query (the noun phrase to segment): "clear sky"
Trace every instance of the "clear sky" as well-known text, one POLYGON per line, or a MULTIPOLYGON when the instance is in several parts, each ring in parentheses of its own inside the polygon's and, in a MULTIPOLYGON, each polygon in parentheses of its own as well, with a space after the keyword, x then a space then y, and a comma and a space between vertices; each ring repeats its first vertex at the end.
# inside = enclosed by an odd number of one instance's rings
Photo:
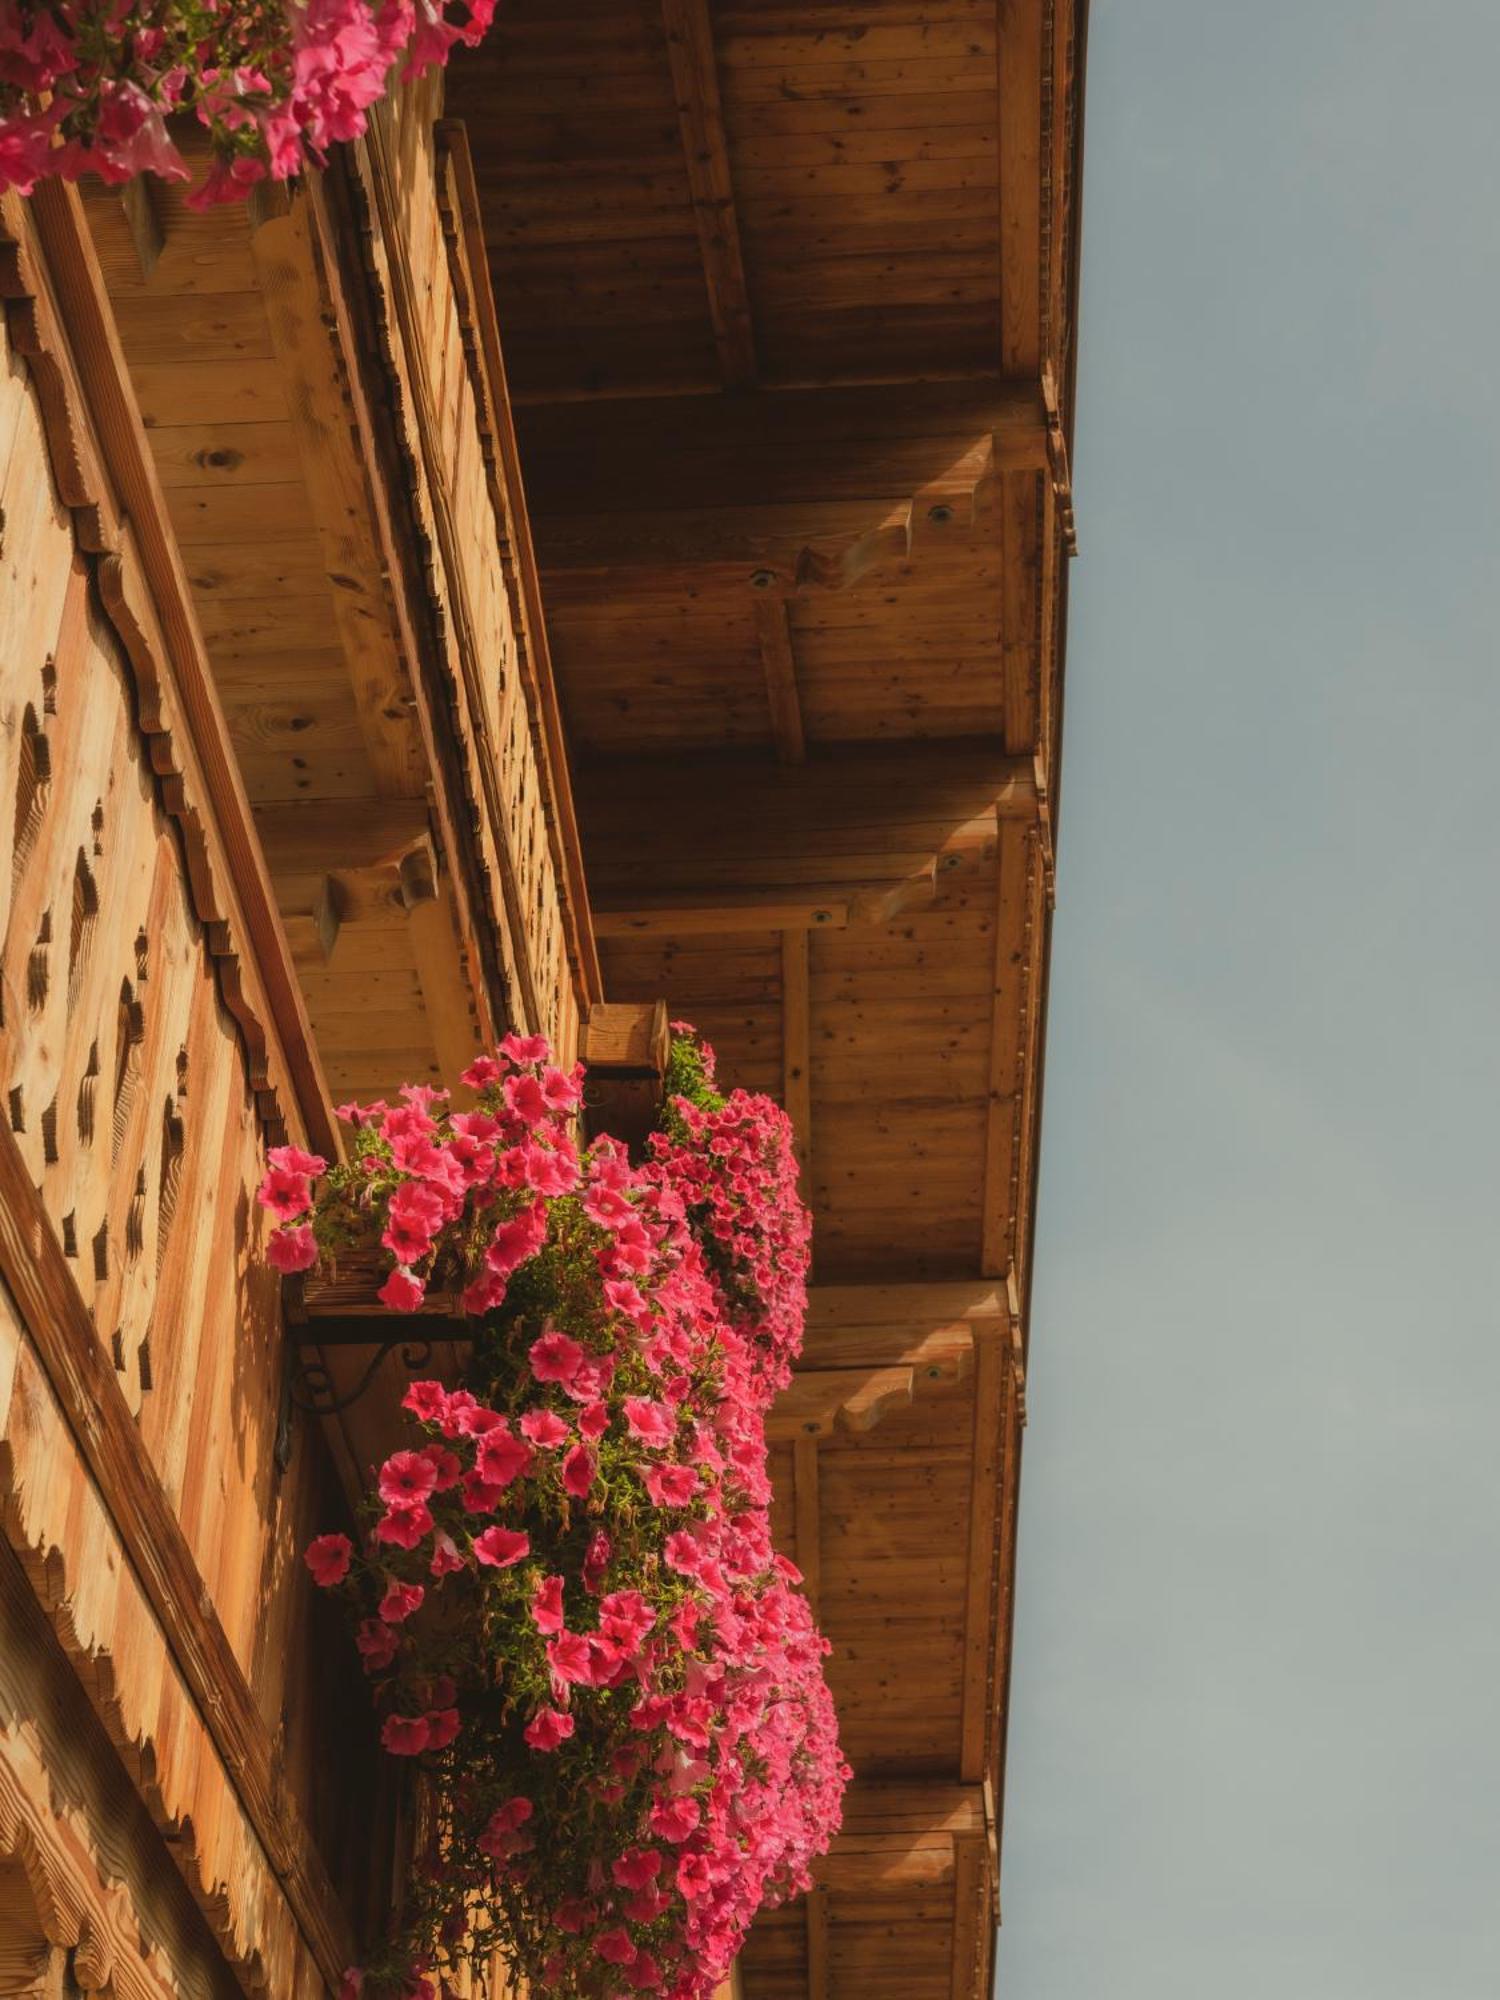
POLYGON ((1005 2000, 1490 2000, 1500 1994, 1500 849, 1500 14, 1493 0, 1094 0, 1089 58, 1077 502, 1061 833, 997 1990, 1005 2000))

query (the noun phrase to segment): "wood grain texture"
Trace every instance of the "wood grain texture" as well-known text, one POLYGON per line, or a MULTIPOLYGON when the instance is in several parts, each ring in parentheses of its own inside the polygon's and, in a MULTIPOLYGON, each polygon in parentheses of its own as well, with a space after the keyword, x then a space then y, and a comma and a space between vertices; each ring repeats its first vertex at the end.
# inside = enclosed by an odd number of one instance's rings
POLYGON ((220 972, 270 1117, 293 1121, 316 1143, 337 1151, 326 1088, 253 833, 248 807, 195 626, 190 598, 147 452, 89 238, 74 190, 49 182, 31 205, 35 239, 18 203, 7 201, 0 230, 11 337, 26 355, 41 398, 55 473, 87 553, 97 560, 99 588, 135 670, 143 726, 153 742, 152 764, 167 783, 167 802, 183 831, 199 913, 219 943, 220 972), (53 282, 68 313, 70 335, 65 340, 52 298, 53 282), (120 496, 118 505, 105 484, 105 464, 120 496), (101 427, 96 446, 88 417, 101 427))
POLYGON ((725 387, 743 388, 755 382, 757 374, 754 329, 743 262, 720 95, 713 25, 707 0, 661 0, 689 189, 697 228, 716 346, 725 387))
POLYGON ((350 1956, 350 1941, 325 1871, 275 1769, 262 1719, 162 1486, 146 1459, 128 1405, 100 1346, 88 1313, 12 1133, 0 1125, 0 1268, 70 1435, 70 1441, 95 1483, 104 1509, 233 1789, 327 1979, 334 1986, 350 1956))

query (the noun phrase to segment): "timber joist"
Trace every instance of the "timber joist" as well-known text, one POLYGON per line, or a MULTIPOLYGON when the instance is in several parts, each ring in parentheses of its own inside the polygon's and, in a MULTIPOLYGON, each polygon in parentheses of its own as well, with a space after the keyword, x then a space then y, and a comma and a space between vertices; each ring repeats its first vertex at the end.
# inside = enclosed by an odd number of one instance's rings
POLYGON ((950 546, 967 531, 1010 474, 1049 472, 1047 413, 1039 381, 928 383, 897 396, 886 389, 773 390, 750 396, 557 405, 524 411, 520 431, 523 451, 538 469, 529 496, 543 571, 599 573, 601 595, 613 570, 648 570, 690 579, 701 570, 738 574, 758 592, 779 595, 850 588, 878 566, 950 546))

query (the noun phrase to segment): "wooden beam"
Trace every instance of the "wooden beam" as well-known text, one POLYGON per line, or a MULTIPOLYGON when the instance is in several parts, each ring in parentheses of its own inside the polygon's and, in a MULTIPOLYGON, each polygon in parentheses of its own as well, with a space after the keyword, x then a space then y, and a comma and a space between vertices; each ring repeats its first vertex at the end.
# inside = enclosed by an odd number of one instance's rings
POLYGON ((890 920, 890 899, 927 895, 936 872, 956 884, 968 873, 977 885, 993 869, 1000 822, 1034 823, 1037 807, 1034 763, 962 741, 910 747, 899 754, 864 750, 783 768, 739 758, 637 759, 590 766, 580 796, 600 933, 678 934, 751 929, 778 931, 890 920))
POLYGON ((816 1285, 809 1291, 808 1338, 877 1329, 913 1327, 922 1331, 1003 1321, 1007 1312, 1007 1293, 990 1278, 943 1281, 816 1285))
POLYGON ((268 804, 256 809, 255 821, 266 862, 273 876, 397 866, 403 856, 429 837, 430 820, 426 799, 413 797, 268 804))
POLYGON ((782 1038, 783 1106, 793 1126, 795 1148, 804 1189, 810 1185, 812 1130, 811 1097, 811 1051, 810 946, 807 928, 785 929, 781 935, 782 977, 782 1038))
POLYGON ((982 1837, 984 1824, 981 1788, 937 1781, 881 1783, 856 1782, 845 1795, 843 1827, 829 1854, 814 1867, 817 1880, 832 1890, 864 1895, 932 1889, 955 1882, 958 1849, 967 1841, 982 1837))
POLYGON ((855 1433, 870 1431, 888 1411, 912 1403, 915 1384, 914 1370, 909 1366, 897 1365, 874 1369, 803 1370, 794 1374, 791 1385, 778 1396, 766 1420, 766 1434, 769 1440, 801 1442, 832 1434, 836 1428, 855 1433))
POLYGON ((757 368, 753 324, 743 262, 720 95, 709 0, 661 0, 687 176, 702 259, 710 313, 722 376, 727 388, 744 388, 756 382, 757 368))
POLYGON ((0 1270, 73 1436, 232 1787, 281 1884, 325 1979, 335 1989, 353 1950, 342 1910, 312 1839, 280 1775, 266 1726, 100 1339, 17 1143, 6 1125, 0 1122, 0 1270))
MULTIPOLYGON (((701 570, 714 569, 750 582, 754 587, 796 594, 851 588, 881 563, 907 560, 913 548, 914 512, 911 495, 832 501, 816 498, 755 505, 677 506, 652 513, 641 507, 610 513, 577 509, 536 519, 537 547, 544 575, 575 572, 608 574, 622 569, 680 578, 691 587, 701 570)), ((569 586, 575 599, 580 594, 576 581, 569 586)))
POLYGON ((584 494, 590 511, 603 515, 881 501, 891 505, 960 481, 972 489, 1005 472, 1048 470, 1054 443, 1040 375, 996 375, 975 379, 801 389, 767 388, 751 396, 666 396, 539 404, 520 410, 516 418, 532 515, 537 518, 574 515, 584 494))
POLYGON ((754 604, 755 621, 766 687, 772 734, 780 760, 793 765, 804 761, 806 751, 795 655, 786 600, 765 590, 756 592, 754 604))
POLYGON ((847 1346, 836 1347, 823 1340, 804 1350, 803 1365, 869 1369, 898 1368, 911 1370, 915 1392, 939 1384, 955 1384, 967 1380, 972 1373, 975 1347, 985 1335, 981 1327, 960 1327, 921 1333, 906 1327, 882 1330, 886 1338, 850 1337, 847 1346))
POLYGON ((736 898, 724 897, 711 901, 698 898, 683 901, 627 902, 615 907, 602 898, 594 908, 594 929, 600 938, 709 935, 846 928, 850 920, 849 901, 787 894, 751 895, 736 898))
POLYGON ((1031 375, 1039 371, 1041 360, 1041 104, 1043 53, 1043 0, 997 0, 996 11, 1000 202, 1001 366, 1007 371, 1031 375))

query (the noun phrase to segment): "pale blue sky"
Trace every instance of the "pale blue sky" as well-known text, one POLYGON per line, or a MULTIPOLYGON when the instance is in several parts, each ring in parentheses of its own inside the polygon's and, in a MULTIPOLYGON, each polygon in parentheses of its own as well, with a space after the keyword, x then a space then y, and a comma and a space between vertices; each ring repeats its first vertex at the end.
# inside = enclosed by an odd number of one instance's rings
POLYGON ((1082 556, 1072 576, 1068 712, 999 1959, 1001 2000, 1494 2000, 1500 1989, 1500 965, 1500 7, 1491 0, 1094 0, 1090 40, 1077 491, 1082 556))

